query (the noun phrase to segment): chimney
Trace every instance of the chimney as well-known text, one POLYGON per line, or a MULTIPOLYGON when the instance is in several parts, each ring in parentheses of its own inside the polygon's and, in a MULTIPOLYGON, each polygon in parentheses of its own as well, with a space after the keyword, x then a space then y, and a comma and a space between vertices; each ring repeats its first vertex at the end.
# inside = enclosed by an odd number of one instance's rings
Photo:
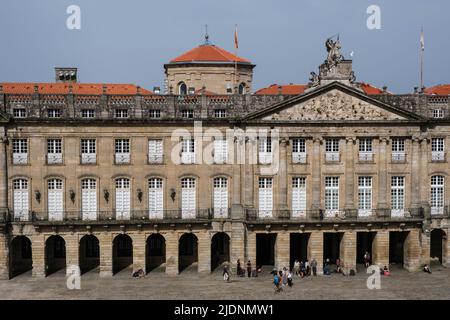
POLYGON ((102 94, 106 94, 107 92, 107 87, 108 86, 104 85, 102 87, 102 94))
POLYGON ((4 85, 0 84, 0 94, 3 94, 3 86, 4 85))
POLYGON ((383 88, 383 93, 386 93, 387 91, 387 86, 383 86, 382 90, 383 88))
POLYGON ((279 84, 277 90, 278 88, 278 94, 281 95, 282 93, 282 86, 280 85, 279 84))
POLYGON ((39 85, 37 84, 35 84, 34 87, 34 93, 38 93, 39 89, 39 85))
POLYGON ((64 83, 76 83, 77 81, 77 68, 73 67, 55 67, 55 82, 64 83))
POLYGON ((136 86, 136 94, 139 95, 141 94, 141 90, 140 86, 136 86))

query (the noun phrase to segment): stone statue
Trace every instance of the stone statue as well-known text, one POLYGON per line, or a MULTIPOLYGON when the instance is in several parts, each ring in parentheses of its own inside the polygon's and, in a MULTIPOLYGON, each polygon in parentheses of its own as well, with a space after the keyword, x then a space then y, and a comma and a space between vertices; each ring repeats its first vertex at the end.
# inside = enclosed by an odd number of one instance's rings
POLYGON ((356 80, 356 77, 354 71, 351 71, 349 80, 351 84, 354 84, 356 80))
POLYGON ((315 86, 319 85, 320 80, 318 75, 314 72, 312 72, 311 71, 310 76, 309 80, 311 81, 311 86, 315 86))
POLYGON ((343 56, 340 50, 341 49, 341 45, 339 39, 339 37, 335 43, 331 38, 328 38, 325 43, 328 54, 325 63, 329 70, 330 69, 335 66, 340 62, 343 60, 343 56))

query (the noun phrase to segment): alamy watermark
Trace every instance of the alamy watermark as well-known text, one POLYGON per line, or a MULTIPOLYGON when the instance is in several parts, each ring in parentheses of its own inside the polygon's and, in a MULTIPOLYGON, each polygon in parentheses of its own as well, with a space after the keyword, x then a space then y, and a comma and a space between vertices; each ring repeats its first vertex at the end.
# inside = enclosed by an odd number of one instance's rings
POLYGON ((81 288, 81 271, 78 265, 71 265, 67 267, 67 278, 66 283, 67 289, 72 290, 80 290, 81 288))
POLYGON ((377 30, 381 29, 381 8, 377 5, 369 5, 371 6, 367 7, 366 13, 370 15, 367 19, 366 24, 368 29, 371 30, 377 29, 377 30))
POLYGON ((381 270, 379 266, 375 265, 372 265, 367 268, 366 273, 370 275, 367 280, 366 284, 368 289, 371 290, 377 289, 377 290, 381 289, 381 270))
POLYGON ((72 30, 80 30, 81 28, 81 8, 77 5, 71 5, 67 7, 66 12, 69 16, 66 20, 66 25, 67 29, 72 30))

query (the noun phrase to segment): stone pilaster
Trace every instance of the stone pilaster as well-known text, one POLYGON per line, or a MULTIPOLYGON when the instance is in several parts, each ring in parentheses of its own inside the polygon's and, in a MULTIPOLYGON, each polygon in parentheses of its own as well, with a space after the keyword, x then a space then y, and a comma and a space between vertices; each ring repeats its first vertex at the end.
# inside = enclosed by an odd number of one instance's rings
MULTIPOLYGON (((318 137, 314 137, 313 142, 313 146, 311 163, 312 167, 312 209, 320 209, 321 207, 321 165, 322 167, 321 149, 322 139, 318 137)), ((322 256, 320 259, 322 260, 322 256)))
POLYGON ((130 234, 131 239, 132 237, 133 253, 133 271, 140 270, 138 269, 146 270, 146 236, 143 232, 139 232, 139 233, 130 234))
POLYGON ((79 267, 79 242, 78 235, 74 233, 75 234, 69 234, 64 236, 65 243, 66 247, 66 274, 72 274, 73 272, 71 268, 75 267, 79 267))
POLYGON ((420 206, 420 184, 421 170, 423 170, 421 165, 420 148, 420 142, 418 137, 412 137, 411 160, 411 172, 413 173, 411 176, 411 199, 412 203, 411 204, 414 209, 420 206))
POLYGON ((324 235, 322 231, 312 231, 309 238, 307 249, 308 260, 311 261, 314 259, 317 261, 317 273, 319 274, 323 274, 323 245, 324 235))
POLYGON ((98 235, 100 250, 100 277, 109 277, 113 275, 113 235, 108 232, 104 232, 98 235))
POLYGON ((246 264, 248 260, 251 260, 252 264, 252 265, 256 265, 256 233, 252 231, 248 230, 247 233, 247 243, 246 258, 242 266, 245 267, 246 264))
POLYGON ((381 268, 388 266, 389 262, 389 231, 385 230, 378 230, 375 235, 372 244, 372 263, 379 266, 381 268))
POLYGON ((230 254, 232 271, 236 271, 236 263, 239 258, 242 264, 244 260, 245 250, 245 225, 241 222, 233 222, 231 228, 232 226, 231 248, 231 252, 230 254))
POLYGON ((175 232, 169 232, 162 235, 165 237, 166 249, 166 275, 177 275, 179 272, 179 235, 175 232))
POLYGON ((275 249, 276 259, 275 263, 278 270, 282 270, 283 266, 289 268, 290 256, 290 236, 289 232, 285 231, 284 231, 277 233, 275 249))
POLYGON ((32 277, 46 277, 45 258, 45 243, 46 237, 42 234, 35 234, 37 235, 29 236, 32 244, 32 262, 33 266, 32 271, 32 277))
POLYGON ((279 150, 278 169, 279 167, 278 174, 278 180, 279 200, 279 204, 278 206, 280 210, 284 210, 288 209, 287 196, 288 191, 287 170, 287 150, 288 138, 281 138, 279 145, 280 146, 279 150))
POLYGON ((352 230, 344 232, 340 247, 340 257, 343 263, 344 268, 347 272, 351 269, 356 271, 357 255, 356 249, 357 243, 357 232, 352 230))
POLYGON ((389 207, 387 201, 387 174, 388 152, 387 153, 388 137, 381 137, 379 141, 378 152, 379 156, 378 175, 378 209, 386 209, 389 207))
POLYGON ((420 264, 422 265, 426 264, 430 265, 430 255, 431 247, 430 249, 431 241, 430 234, 429 234, 422 232, 420 234, 420 245, 421 249, 420 260, 420 264))
POLYGON ((347 137, 346 140, 346 144, 345 167, 345 209, 355 209, 354 198, 354 188, 355 190, 354 183, 354 146, 356 139, 355 137, 347 137))
POLYGON ((201 273, 210 273, 211 271, 211 237, 210 233, 206 230, 196 234, 197 238, 198 236, 198 272, 201 273))
POLYGON ((445 237, 446 237, 443 241, 443 251, 442 264, 447 267, 450 267, 450 241, 448 238, 450 233, 450 229, 448 229, 447 228, 445 237))
POLYGON ((420 236, 420 229, 415 229, 409 231, 408 235, 405 240, 404 249, 404 267, 409 271, 415 271, 419 270, 420 266, 420 254, 421 252, 419 235, 420 236))
POLYGON ((246 162, 244 166, 245 168, 244 180, 244 184, 242 187, 245 206, 250 207, 254 207, 254 192, 253 188, 254 182, 254 168, 258 162, 258 140, 254 137, 250 137, 246 142, 245 146, 246 154, 246 162))
POLYGON ((420 198, 423 207, 429 207, 429 197, 430 179, 428 175, 428 158, 429 154, 428 149, 428 140, 424 138, 420 143, 420 156, 421 160, 420 168, 421 166, 420 175, 420 198))
POLYGON ((5 131, 4 128, 0 128, 0 215, 8 213, 8 189, 7 166, 7 144, 6 146, 7 139, 5 135, 5 131))
POLYGON ((9 279, 9 255, 8 236, 0 228, 0 280, 4 280, 9 279))

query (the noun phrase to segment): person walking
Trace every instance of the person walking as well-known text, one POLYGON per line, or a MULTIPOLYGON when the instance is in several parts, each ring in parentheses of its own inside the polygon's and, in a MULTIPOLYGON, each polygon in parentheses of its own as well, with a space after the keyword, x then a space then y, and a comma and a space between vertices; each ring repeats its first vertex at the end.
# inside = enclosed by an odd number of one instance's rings
POLYGON ((247 270, 248 278, 252 277, 251 276, 252 269, 252 265, 250 260, 248 260, 247 265, 247 270))
POLYGON ((313 276, 317 276, 317 261, 313 258, 311 262, 311 269, 312 267, 313 276))
POLYGON ((293 282, 292 275, 291 271, 288 271, 287 279, 288 283, 288 286, 291 287, 293 286, 293 282))
POLYGON ((237 274, 238 276, 242 276, 242 269, 240 259, 238 259, 237 262, 237 274))
POLYGON ((364 255, 364 264, 367 269, 370 265, 370 255, 368 251, 366 251, 364 255))
POLYGON ((282 282, 283 286, 286 286, 288 282, 287 273, 288 271, 286 267, 283 268, 282 277, 282 282))
POLYGON ((309 259, 306 259, 305 264, 305 274, 306 276, 310 276, 311 273, 310 264, 308 260, 309 259))
POLYGON ((299 275, 300 267, 300 262, 296 259, 294 263, 294 273, 297 277, 299 275))
POLYGON ((223 280, 229 282, 229 273, 228 266, 226 263, 223 268, 223 280))

